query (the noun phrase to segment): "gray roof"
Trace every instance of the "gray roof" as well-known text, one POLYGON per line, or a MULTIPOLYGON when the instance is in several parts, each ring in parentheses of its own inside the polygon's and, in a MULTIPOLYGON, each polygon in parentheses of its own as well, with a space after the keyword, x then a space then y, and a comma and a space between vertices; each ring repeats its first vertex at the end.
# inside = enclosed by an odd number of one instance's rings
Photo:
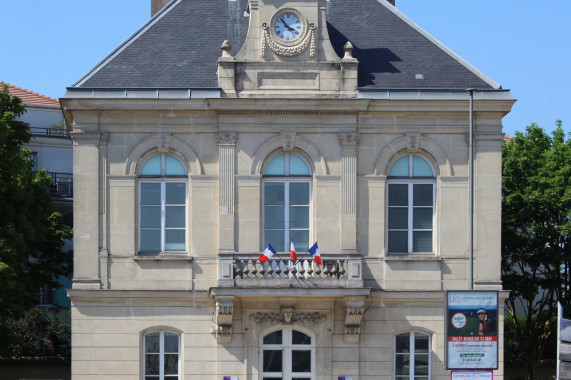
MULTIPOLYGON (((76 83, 73 87, 88 88, 190 88, 217 87, 217 61, 221 54, 220 45, 227 39, 233 47, 231 54, 236 54, 242 45, 247 33, 249 18, 244 15, 249 0, 174 0, 131 37, 76 83)), ((471 87, 481 89, 496 89, 499 85, 481 73, 425 32, 384 0, 329 0, 327 12, 328 30, 333 47, 339 56, 343 57, 343 45, 350 40, 355 47, 353 55, 359 60, 359 75, 358 86, 363 89, 465 89, 471 87)))

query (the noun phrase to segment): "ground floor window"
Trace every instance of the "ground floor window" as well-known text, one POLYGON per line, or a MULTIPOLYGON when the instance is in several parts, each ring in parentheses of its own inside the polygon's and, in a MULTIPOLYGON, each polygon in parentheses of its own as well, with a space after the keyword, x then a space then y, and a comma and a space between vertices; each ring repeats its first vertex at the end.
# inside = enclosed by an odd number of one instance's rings
POLYGON ((144 336, 144 380, 179 380, 180 343, 179 334, 165 331, 147 333, 144 336))
POLYGON ((427 380, 431 377, 430 352, 430 339, 429 335, 417 332, 409 332, 396 335, 395 360, 395 379, 400 380, 427 380))
POLYGON ((304 332, 292 328, 288 328, 270 332, 262 337, 261 364, 262 362, 261 380, 277 379, 286 380, 298 380, 315 379, 315 338, 304 332))

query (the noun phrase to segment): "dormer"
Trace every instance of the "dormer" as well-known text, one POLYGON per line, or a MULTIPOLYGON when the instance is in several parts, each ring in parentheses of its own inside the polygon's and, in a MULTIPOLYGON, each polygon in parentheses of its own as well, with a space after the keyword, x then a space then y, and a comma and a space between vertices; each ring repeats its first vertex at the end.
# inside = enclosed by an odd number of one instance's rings
POLYGON ((345 56, 341 58, 335 52, 329 38, 326 16, 327 0, 300 0, 296 1, 276 0, 250 0, 247 11, 250 19, 247 37, 243 45, 234 57, 231 53, 232 48, 226 41, 221 45, 222 55, 218 62, 218 80, 225 96, 250 98, 257 97, 298 98, 305 97, 332 98, 357 98, 357 74, 358 60, 352 57, 352 46, 349 40, 345 47, 345 56))

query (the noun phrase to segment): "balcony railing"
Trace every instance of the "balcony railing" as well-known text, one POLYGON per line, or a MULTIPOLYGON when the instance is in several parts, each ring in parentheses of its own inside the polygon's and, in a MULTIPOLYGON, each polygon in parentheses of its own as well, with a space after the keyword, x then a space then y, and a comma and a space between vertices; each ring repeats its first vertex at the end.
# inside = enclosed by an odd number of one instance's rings
POLYGON ((64 200, 71 201, 73 198, 73 174, 69 173, 64 173, 48 172, 47 175, 52 178, 51 184, 49 185, 48 190, 51 197, 55 200, 64 200))
POLYGON ((273 258, 264 263, 257 260, 258 254, 246 254, 240 255, 225 253, 219 253, 219 267, 218 284, 222 287, 250 288, 255 287, 312 287, 335 288, 354 288, 363 286, 362 271, 362 258, 359 254, 345 255, 331 255, 335 258, 327 259, 322 259, 324 265, 318 265, 311 259, 304 259, 297 262, 289 259, 273 258))
POLYGON ((59 128, 46 128, 30 127, 30 130, 35 137, 44 137, 59 138, 70 139, 70 135, 68 130, 67 129, 59 128))

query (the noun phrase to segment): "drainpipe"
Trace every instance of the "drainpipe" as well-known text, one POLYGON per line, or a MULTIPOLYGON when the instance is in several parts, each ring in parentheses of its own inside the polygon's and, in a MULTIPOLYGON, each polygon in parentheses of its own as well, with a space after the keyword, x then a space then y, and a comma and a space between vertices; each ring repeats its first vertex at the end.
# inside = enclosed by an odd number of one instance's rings
POLYGON ((474 121, 474 94, 475 88, 469 88, 465 90, 469 93, 470 100, 469 103, 469 267, 469 289, 474 290, 474 214, 474 121))

